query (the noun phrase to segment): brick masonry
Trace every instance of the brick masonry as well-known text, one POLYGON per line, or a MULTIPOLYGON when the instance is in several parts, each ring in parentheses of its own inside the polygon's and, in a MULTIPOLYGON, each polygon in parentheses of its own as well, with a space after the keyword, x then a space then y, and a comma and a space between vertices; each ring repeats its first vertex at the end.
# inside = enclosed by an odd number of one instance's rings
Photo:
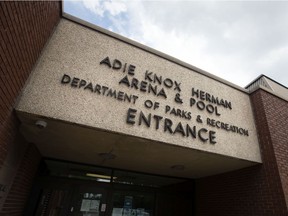
POLYGON ((19 133, 19 123, 14 113, 13 108, 19 94, 25 83, 43 48, 58 22, 61 15, 61 3, 56 1, 28 2, 16 1, 18 2, 8 1, 1 1, 0 4, 0 171, 0 180, 6 179, 6 183, 0 182, 5 187, 5 191, 0 192, 0 215, 21 215, 32 184, 33 179, 41 156, 34 145, 26 143, 19 133), (2 170, 8 170, 9 174, 6 173, 2 170))
POLYGON ((288 206, 288 102, 272 95, 262 90, 260 94, 261 94, 262 98, 262 102, 265 110, 266 118, 268 123, 268 127, 270 134, 270 138, 273 145, 275 155, 279 173, 286 202, 286 206, 288 206))
POLYGON ((222 216, 288 216, 287 203, 288 145, 287 135, 288 127, 288 102, 281 99, 269 93, 262 90, 258 90, 251 95, 251 100, 254 111, 254 116, 258 133, 258 137, 260 145, 263 164, 228 173, 196 180, 196 193, 195 197, 196 203, 196 207, 195 211, 197 216, 203 216, 207 215, 222 216))
MULTIPOLYGON (((56 1, 50 2, 46 1, 40 2, 2 2, 0 4, 0 171, 10 167, 12 171, 9 184, 6 192, 0 192, 0 200, 1 206, 0 215, 21 215, 31 187, 41 156, 33 144, 26 143, 19 133, 19 123, 14 113, 13 108, 18 96, 49 37, 60 19, 61 3, 56 1)), ((254 110, 254 115, 264 164, 232 172, 196 180, 195 186, 196 190, 195 197, 195 214, 199 216, 211 215, 218 216, 250 216, 287 216, 288 194, 288 138, 287 134, 288 128, 288 102, 262 90, 258 90, 251 95, 251 100, 254 110)), ((4 174, 0 172, 0 178, 4 174)))

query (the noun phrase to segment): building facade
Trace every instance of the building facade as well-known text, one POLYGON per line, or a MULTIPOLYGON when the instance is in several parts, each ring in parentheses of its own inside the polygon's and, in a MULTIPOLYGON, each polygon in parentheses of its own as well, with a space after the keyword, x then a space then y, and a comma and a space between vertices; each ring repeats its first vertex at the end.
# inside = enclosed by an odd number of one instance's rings
POLYGON ((266 76, 262 75, 244 89, 201 70, 157 51, 78 19, 62 12, 61 2, 0 2, 1 34, 0 58, 1 62, 0 109, 1 120, 0 137, 1 155, 0 166, 0 215, 7 215, 137 215, 200 215, 262 215, 288 215, 288 137, 288 107, 287 88, 266 76))

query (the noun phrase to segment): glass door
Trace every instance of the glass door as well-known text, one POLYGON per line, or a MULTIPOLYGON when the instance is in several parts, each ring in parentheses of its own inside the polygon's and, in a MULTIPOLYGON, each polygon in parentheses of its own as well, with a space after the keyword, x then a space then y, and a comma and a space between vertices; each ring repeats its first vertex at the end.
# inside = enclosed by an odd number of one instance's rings
POLYGON ((74 192, 70 209, 70 213, 67 215, 76 216, 105 216, 106 211, 107 207, 107 192, 105 188, 99 188, 90 186, 90 187, 85 186, 81 186, 79 189, 74 192))
POLYGON ((163 216, 174 215, 179 215, 180 210, 185 213, 181 215, 191 215, 191 207, 194 201, 191 197, 194 193, 193 185, 187 185, 187 179, 166 177, 128 171, 92 166, 52 160, 46 159, 47 168, 46 175, 39 177, 39 181, 35 187, 36 194, 31 194, 31 200, 35 200, 31 204, 31 209, 25 215, 29 216, 32 215, 41 216, 45 215, 54 216, 151 216, 159 215, 163 216), (187 191, 190 187, 193 191, 187 191))
POLYGON ((113 196, 113 203, 112 216, 153 216, 154 206, 154 194, 141 191, 114 191, 113 196))

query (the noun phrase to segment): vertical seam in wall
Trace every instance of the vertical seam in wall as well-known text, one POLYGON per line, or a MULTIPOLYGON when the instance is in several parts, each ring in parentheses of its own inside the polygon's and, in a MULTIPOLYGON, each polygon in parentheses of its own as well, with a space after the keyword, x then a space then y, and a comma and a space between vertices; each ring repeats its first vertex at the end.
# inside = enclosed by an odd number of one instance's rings
POLYGON ((262 163, 263 163, 262 151, 260 145, 260 139, 258 131, 258 127, 256 123, 257 122, 256 115, 254 108, 254 104, 252 98, 252 94, 249 95, 250 107, 251 107, 253 116, 254 124, 256 131, 257 138, 259 150, 260 151, 260 155, 262 163))

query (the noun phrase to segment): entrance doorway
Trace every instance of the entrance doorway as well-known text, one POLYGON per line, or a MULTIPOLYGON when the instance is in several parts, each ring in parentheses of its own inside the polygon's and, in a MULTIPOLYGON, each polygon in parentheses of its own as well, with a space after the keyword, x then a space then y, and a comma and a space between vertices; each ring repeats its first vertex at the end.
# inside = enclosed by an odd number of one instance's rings
POLYGON ((69 213, 69 215, 74 216, 105 216, 106 209, 107 203, 107 190, 100 187, 82 186, 74 190, 74 194, 73 194, 71 202, 69 206, 67 214, 69 213))
POLYGON ((45 172, 41 173, 36 181, 26 210, 25 215, 46 216, 58 216, 62 215, 69 216, 154 216, 193 215, 193 193, 194 195, 193 181, 189 179, 166 177, 134 172, 73 163, 46 159, 44 162, 45 172))

